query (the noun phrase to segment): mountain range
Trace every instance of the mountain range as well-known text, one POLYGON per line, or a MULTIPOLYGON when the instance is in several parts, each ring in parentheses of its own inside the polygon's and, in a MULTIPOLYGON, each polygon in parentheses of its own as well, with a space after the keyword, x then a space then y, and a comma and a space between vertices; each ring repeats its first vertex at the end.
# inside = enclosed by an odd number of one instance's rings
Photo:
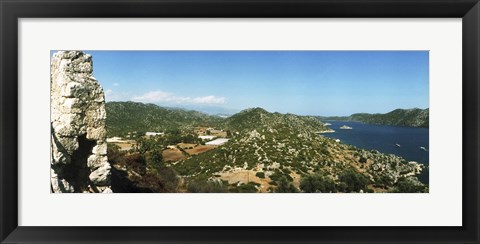
POLYGON ((147 104, 136 102, 107 102, 106 105, 107 118, 106 120, 108 136, 125 136, 127 133, 135 131, 139 132, 154 131, 158 132, 168 130, 181 129, 201 125, 210 125, 220 123, 223 119, 218 116, 213 116, 193 110, 188 110, 173 108, 166 108, 153 104, 147 104))
POLYGON ((253 125, 248 123, 256 123, 268 120, 271 127, 280 126, 284 126, 292 128, 315 128, 314 131, 320 131, 324 128, 322 121, 334 120, 339 121, 354 121, 372 124, 419 127, 429 127, 429 109, 397 109, 385 114, 378 114, 358 113, 347 116, 301 116, 290 114, 270 113, 261 108, 253 108, 247 109, 230 116, 221 114, 217 115, 211 115, 201 112, 179 108, 167 108, 152 104, 147 104, 136 102, 106 102, 107 120, 107 128, 109 136, 125 136, 128 132, 137 131, 141 132, 150 131, 161 131, 173 129, 179 129, 190 128, 196 126, 220 126, 237 131, 253 125), (252 117, 247 119, 244 117, 252 117))
POLYGON ((353 114, 349 116, 339 116, 325 117, 319 116, 318 118, 322 120, 349 121, 364 122, 362 123, 398 126, 423 127, 429 127, 429 109, 424 109, 414 108, 412 109, 396 109, 390 112, 383 114, 378 113, 374 114, 364 113, 359 113, 353 114))

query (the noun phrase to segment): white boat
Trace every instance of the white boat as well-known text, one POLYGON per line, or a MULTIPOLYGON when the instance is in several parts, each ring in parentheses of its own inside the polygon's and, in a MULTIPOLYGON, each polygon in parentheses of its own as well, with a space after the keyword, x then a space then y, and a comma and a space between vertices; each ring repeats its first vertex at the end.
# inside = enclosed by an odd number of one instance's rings
POLYGON ((354 128, 344 125, 339 128, 340 129, 352 129, 354 128))
POLYGON ((420 147, 420 150, 427 151, 429 150, 424 147, 420 147))
POLYGON ((397 143, 397 144, 394 145, 397 147, 401 147, 401 145, 397 143))
POLYGON ((324 126, 329 126, 333 124, 326 122, 328 123, 324 123, 324 126))

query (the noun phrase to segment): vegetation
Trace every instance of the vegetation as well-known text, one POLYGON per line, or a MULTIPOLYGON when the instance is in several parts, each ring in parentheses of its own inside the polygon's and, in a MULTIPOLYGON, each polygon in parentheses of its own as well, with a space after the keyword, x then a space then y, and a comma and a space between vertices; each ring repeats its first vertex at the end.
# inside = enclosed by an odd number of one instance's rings
POLYGON ((248 109, 224 119, 206 115, 197 112, 169 110, 153 105, 126 102, 128 103, 108 103, 109 108, 115 110, 113 117, 124 117, 118 121, 110 120, 112 135, 127 135, 136 142, 135 147, 128 152, 109 144, 108 151, 109 160, 113 167, 112 185, 115 185, 114 192, 231 192, 242 193, 265 192, 291 193, 298 192, 319 193, 342 192, 428 192, 428 186, 423 184, 414 176, 422 170, 422 165, 408 162, 398 156, 383 154, 374 150, 366 150, 334 141, 317 133, 326 128, 318 118, 310 116, 299 116, 291 114, 270 113, 260 108, 248 109), (201 146, 205 143, 198 138, 196 125, 201 125, 205 134, 215 134, 214 130, 204 130, 209 127, 222 129, 230 139, 226 144, 217 147, 201 146), (123 114, 135 109, 138 121, 128 126, 130 119, 123 114), (153 136, 145 136, 141 129, 153 131, 163 131, 163 135, 153 136), (199 153, 191 153, 197 146, 209 149, 199 153), (169 155, 180 153, 179 157, 164 156, 172 159, 164 160, 162 154, 169 155), (172 117, 167 117, 168 113, 173 113, 172 117))
POLYGON ((424 127, 429 127, 429 109, 421 109, 416 108, 412 109, 397 109, 385 114, 379 114, 357 113, 347 117, 319 117, 320 119, 327 120, 350 121, 354 121, 372 124, 377 124, 399 126, 424 127))
POLYGON ((346 192, 359 192, 361 191, 366 192, 367 190, 367 185, 370 183, 368 179, 363 174, 359 173, 353 169, 349 169, 341 173, 339 177, 340 183, 345 183, 340 185, 339 191, 346 192))
POLYGON ((421 193, 428 192, 428 187, 427 187, 419 182, 416 178, 410 178, 412 177, 407 178, 401 177, 396 184, 396 187, 390 192, 403 193, 421 193))
POLYGON ((160 153, 156 150, 151 150, 151 148, 144 150, 145 145, 140 151, 130 153, 119 151, 119 147, 108 143, 107 156, 112 167, 112 190, 117 193, 126 192, 177 192, 179 183, 179 179, 177 173, 172 168, 168 167, 164 164, 160 153))
POLYGON ((178 109, 168 109, 152 104, 146 104, 134 102, 106 102, 106 111, 108 115, 106 121, 108 136, 120 136, 124 137, 128 135, 129 132, 135 132, 139 135, 144 135, 147 131, 156 132, 162 132, 168 130, 181 130, 195 126, 208 124, 213 125, 220 123, 223 119, 216 116, 210 116, 201 112, 178 109))
POLYGON ((246 184, 240 184, 242 185, 232 187, 230 190, 230 192, 235 193, 255 193, 258 191, 257 188, 257 184, 253 182, 250 182, 246 184))
POLYGON ((258 172, 257 171, 256 176, 263 179, 264 177, 265 179, 265 175, 264 172, 258 172))
POLYGON ((275 188, 274 192, 279 193, 296 193, 300 191, 284 176, 283 176, 279 179, 277 188, 275 188))
POLYGON ((322 174, 316 173, 318 174, 307 175, 306 177, 302 178, 300 185, 300 189, 304 192, 309 193, 322 193, 337 192, 334 181, 331 177, 322 174))
POLYGON ((188 192, 193 193, 224 193, 228 192, 228 185, 226 182, 218 181, 208 181, 208 180, 204 178, 199 178, 201 179, 195 179, 188 182, 187 187, 188 192))

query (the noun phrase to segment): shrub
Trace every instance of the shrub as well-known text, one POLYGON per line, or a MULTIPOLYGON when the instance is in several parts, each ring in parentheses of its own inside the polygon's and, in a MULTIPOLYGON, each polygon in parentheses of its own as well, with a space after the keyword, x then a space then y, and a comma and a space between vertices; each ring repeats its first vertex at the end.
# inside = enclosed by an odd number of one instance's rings
POLYGON ((108 160, 111 164, 115 164, 121 161, 125 154, 125 153, 120 151, 120 147, 115 144, 108 143, 107 146, 107 154, 108 160))
POLYGON ((319 174, 312 174, 314 175, 309 175, 303 178, 302 179, 300 183, 300 189, 304 192, 310 193, 321 192, 335 192, 336 190, 334 181, 333 181, 330 177, 319 174))
POLYGON ((169 192, 176 192, 180 181, 177 174, 174 169, 164 166, 160 166, 153 170, 149 173, 152 177, 156 177, 158 181, 162 183, 162 186, 169 192))
POLYGON ((287 181, 292 182, 293 180, 293 178, 289 175, 282 172, 278 170, 274 170, 276 171, 268 177, 273 181, 279 181, 282 177, 286 179, 287 181))
POLYGON ((164 184, 164 183, 161 179, 154 175, 149 173, 148 173, 144 175, 137 181, 137 186, 141 188, 148 189, 152 192, 171 192, 171 190, 167 189, 164 184))
POLYGON ((298 189, 290 182, 289 182, 285 176, 282 176, 279 180, 277 188, 275 190, 276 193, 297 193, 298 191, 298 189))
POLYGON ((261 179, 265 178, 265 176, 264 172, 257 172, 256 175, 258 178, 263 178, 261 179))
POLYGON ((228 191, 228 189, 227 184, 221 181, 209 181, 205 179, 196 179, 189 181, 187 184, 187 191, 191 193, 223 193, 228 191))
POLYGON ((256 187, 256 184, 252 182, 247 183, 249 184, 243 184, 239 186, 233 187, 235 188, 230 189, 230 192, 239 193, 256 193, 258 191, 256 187))
POLYGON ((361 190, 366 191, 367 189, 367 185, 369 182, 368 178, 366 177, 362 174, 358 172, 353 169, 350 169, 346 170, 340 174, 339 179, 341 182, 345 183, 346 187, 345 191, 348 192, 358 192, 361 190))
POLYGON ((137 154, 126 155, 123 161, 127 167, 128 169, 132 170, 141 175, 145 175, 146 171, 146 161, 144 157, 140 154, 136 153, 137 154))
POLYGON ((426 190, 427 188, 419 182, 415 182, 415 181, 404 178, 400 178, 396 184, 395 183, 395 188, 393 191, 393 192, 402 193, 421 193, 426 192, 426 190))

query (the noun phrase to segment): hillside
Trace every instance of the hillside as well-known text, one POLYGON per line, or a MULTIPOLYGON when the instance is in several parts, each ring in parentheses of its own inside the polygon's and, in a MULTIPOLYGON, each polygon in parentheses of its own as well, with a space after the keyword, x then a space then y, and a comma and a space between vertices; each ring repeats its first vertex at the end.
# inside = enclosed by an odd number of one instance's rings
POLYGON ((385 114, 378 114, 358 113, 345 117, 320 117, 320 119, 326 120, 349 121, 364 122, 362 123, 376 124, 398 126, 423 127, 429 127, 429 109, 421 109, 416 108, 412 109, 397 109, 385 114))
POLYGON ((233 115, 224 120, 224 124, 229 130, 236 131, 242 131, 254 129, 258 130, 261 129, 265 129, 270 130, 274 128, 278 130, 280 129, 306 131, 320 131, 325 129, 322 122, 313 116, 299 116, 292 114, 271 113, 261 108, 250 108, 233 115))
POLYGON ((313 117, 288 114, 270 113, 260 108, 245 110, 228 118, 224 122, 224 126, 232 132, 232 137, 228 143, 215 149, 171 164, 175 170, 189 181, 202 179, 221 184, 228 184, 232 192, 295 192, 301 190, 307 192, 347 192, 426 191, 425 186, 415 177, 423 169, 423 165, 413 162, 408 162, 399 156, 383 154, 377 151, 363 150, 319 135, 315 132, 324 129, 322 122, 313 117))
POLYGON ((152 104, 146 104, 134 102, 108 102, 106 105, 107 120, 106 118, 107 132, 109 137, 114 136, 124 136, 129 132, 161 131, 170 130, 179 130, 200 125, 206 125, 211 126, 220 123, 223 119, 217 116, 212 116, 196 111, 190 111, 179 109, 168 109, 152 104))

